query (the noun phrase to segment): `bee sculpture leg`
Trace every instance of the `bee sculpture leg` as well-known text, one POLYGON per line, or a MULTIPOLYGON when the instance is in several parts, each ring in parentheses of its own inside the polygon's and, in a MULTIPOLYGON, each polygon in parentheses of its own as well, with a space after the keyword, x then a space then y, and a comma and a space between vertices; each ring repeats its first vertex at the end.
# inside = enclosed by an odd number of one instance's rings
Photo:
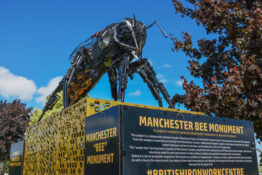
POLYGON ((39 118, 38 121, 42 121, 41 120, 43 117, 46 111, 53 108, 53 107, 59 99, 60 97, 56 94, 59 92, 63 89, 63 83, 64 83, 63 79, 62 79, 59 84, 50 96, 49 100, 46 103, 43 110, 42 109, 42 113, 39 118))
MULTIPOLYGON (((164 98, 167 102, 169 105, 169 107, 174 108, 174 107, 170 99, 170 96, 167 91, 163 84, 157 79, 156 74, 152 67, 148 61, 147 59, 141 59, 143 60, 143 64, 139 67, 137 71, 147 85, 154 97, 158 102, 160 107, 164 106, 163 105, 162 102, 162 97, 161 99, 160 92, 161 92, 164 98)), ((132 68, 131 69, 132 71, 132 68)))
POLYGON ((111 93, 112 97, 116 102, 118 98, 117 93, 117 74, 116 69, 112 68, 111 67, 108 71, 108 76, 110 84, 111 89, 111 93))
POLYGON ((63 103, 65 109, 68 105, 68 83, 69 85, 68 81, 65 81, 63 85, 63 103))
POLYGON ((121 63, 120 64, 118 71, 118 77, 119 83, 118 92, 117 96, 118 95, 117 99, 118 101, 122 101, 123 102, 125 98, 125 91, 127 87, 128 80, 129 68, 129 57, 128 55, 124 55, 121 63))

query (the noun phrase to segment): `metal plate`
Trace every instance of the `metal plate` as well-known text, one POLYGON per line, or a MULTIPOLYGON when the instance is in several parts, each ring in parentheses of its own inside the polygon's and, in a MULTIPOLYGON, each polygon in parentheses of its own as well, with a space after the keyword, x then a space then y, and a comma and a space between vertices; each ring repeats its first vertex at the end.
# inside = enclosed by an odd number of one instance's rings
POLYGON ((85 135, 85 175, 95 175, 99 174, 108 175, 115 175, 119 174, 119 133, 120 135, 119 126, 119 108, 114 107, 107 110, 93 115, 86 118, 85 135))
POLYGON ((133 174, 146 175, 187 174, 192 174, 200 172, 210 174, 222 174, 228 172, 235 174, 239 174, 258 175, 257 159, 256 155, 254 137, 253 123, 248 121, 244 121, 225 118, 212 117, 183 113, 155 110, 136 107, 123 106, 123 141, 123 150, 126 153, 123 159, 123 165, 124 175, 135 175, 133 174))

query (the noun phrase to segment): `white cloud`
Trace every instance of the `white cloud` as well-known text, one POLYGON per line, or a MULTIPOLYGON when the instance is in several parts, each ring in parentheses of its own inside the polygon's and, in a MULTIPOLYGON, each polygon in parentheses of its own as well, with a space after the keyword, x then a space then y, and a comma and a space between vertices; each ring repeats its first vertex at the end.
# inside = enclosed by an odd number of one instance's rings
POLYGON ((184 81, 183 80, 179 80, 175 82, 175 85, 178 86, 182 86, 184 81))
POLYGON ((12 73, 7 69, 3 67, 0 66, 0 95, 1 95, 6 98, 14 97, 23 100, 31 100, 33 97, 34 92, 35 94, 36 89, 35 82, 24 77, 16 75, 12 73))
POLYGON ((172 68, 173 66, 169 64, 163 64, 163 67, 166 68, 172 68))
POLYGON ((142 94, 140 90, 135 90, 137 91, 128 93, 129 96, 140 96, 142 94))
POLYGON ((62 78, 62 76, 57 76, 59 77, 56 77, 50 80, 47 86, 46 87, 42 87, 37 90, 37 94, 41 95, 38 97, 37 97, 36 101, 39 103, 44 103, 46 101, 46 97, 52 93, 58 85, 62 78))
POLYGON ((164 83, 168 83, 168 79, 165 78, 166 76, 162 74, 158 74, 156 75, 157 79, 159 79, 160 82, 164 83))
POLYGON ((163 78, 165 76, 162 74, 158 74, 155 76, 159 79, 163 78))
POLYGON ((164 83, 164 84, 168 83, 168 80, 164 78, 159 80, 161 81, 160 82, 164 83))

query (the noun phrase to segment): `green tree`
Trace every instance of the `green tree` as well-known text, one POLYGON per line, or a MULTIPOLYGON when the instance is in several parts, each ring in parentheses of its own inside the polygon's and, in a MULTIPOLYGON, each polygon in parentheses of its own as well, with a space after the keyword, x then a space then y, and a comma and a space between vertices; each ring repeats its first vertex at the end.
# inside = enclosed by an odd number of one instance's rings
POLYGON ((33 125, 33 124, 37 123, 38 120, 42 112, 42 110, 36 107, 32 113, 30 115, 30 120, 29 125, 33 125))
POLYGON ((218 36, 214 39, 199 39, 197 46, 193 46, 193 42, 189 33, 184 32, 184 37, 182 41, 172 35, 171 37, 174 43, 174 51, 183 51, 189 57, 189 64, 188 69, 193 77, 203 80, 203 85, 197 85, 194 81, 188 82, 184 76, 180 77, 184 80, 183 87, 185 91, 185 95, 174 95, 173 99, 173 103, 184 103, 187 108, 196 111, 200 111, 212 115, 253 121, 255 130, 258 138, 262 139, 262 9, 262 0, 252 0, 248 1, 242 0, 186 0, 188 1, 172 0, 175 11, 183 17, 186 16, 205 28, 207 35, 218 36))
MULTIPOLYGON (((54 114, 63 110, 63 98, 62 91, 61 91, 56 94, 59 96, 59 100, 56 103, 51 110, 46 111, 42 119, 42 120, 48 117, 49 117, 54 114)), ((37 122, 39 118, 42 113, 42 110, 38 108, 35 108, 33 112, 31 113, 30 118, 30 125, 37 123, 37 122)), ((47 96, 46 101, 47 102, 49 100, 50 96, 51 95, 47 96)))
POLYGON ((6 163, 9 158, 11 144, 19 141, 23 139, 24 133, 29 124, 29 119, 32 108, 26 108, 26 104, 22 103, 19 100, 15 99, 17 100, 13 100, 13 102, 9 103, 6 101, 0 100, 0 160, 4 160, 5 162, 4 170, 5 172, 6 163))

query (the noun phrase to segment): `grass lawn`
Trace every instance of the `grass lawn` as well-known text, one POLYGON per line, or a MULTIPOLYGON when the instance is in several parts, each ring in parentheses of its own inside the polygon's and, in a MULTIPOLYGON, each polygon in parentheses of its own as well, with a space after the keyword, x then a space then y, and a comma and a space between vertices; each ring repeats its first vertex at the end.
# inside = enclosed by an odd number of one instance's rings
POLYGON ((259 169, 260 175, 262 175, 262 166, 259 166, 259 169))

